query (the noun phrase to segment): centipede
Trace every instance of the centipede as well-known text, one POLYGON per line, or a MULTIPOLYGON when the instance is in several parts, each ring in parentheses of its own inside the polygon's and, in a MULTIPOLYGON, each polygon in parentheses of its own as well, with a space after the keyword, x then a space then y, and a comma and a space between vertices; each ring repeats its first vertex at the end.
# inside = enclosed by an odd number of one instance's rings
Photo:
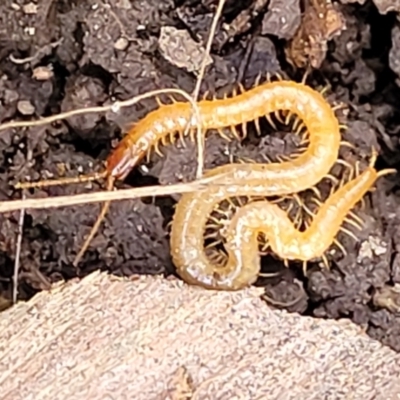
MULTIPOLYGON (((246 90, 241 86, 231 97, 210 100, 204 99, 197 102, 200 120, 196 118, 189 103, 174 100, 170 105, 159 102, 159 107, 148 114, 131 128, 106 160, 104 172, 80 178, 80 181, 106 178, 106 190, 113 190, 116 180, 123 180, 147 156, 154 150, 159 153, 159 146, 189 137, 193 140, 196 130, 200 124, 202 134, 213 129, 226 139, 224 130, 228 129, 239 141, 246 137, 248 123, 253 122, 259 132, 259 120, 264 117, 272 124, 271 115, 284 115, 287 122, 294 115, 297 126, 296 133, 303 132, 302 144, 308 144, 304 149, 279 162, 255 163, 229 163, 207 171, 204 176, 213 176, 215 185, 201 193, 197 192, 183 194, 176 206, 171 228, 170 238, 171 254, 178 275, 187 283, 217 290, 239 290, 254 283, 260 272, 259 233, 265 236, 268 247, 285 260, 298 260, 305 262, 322 255, 335 239, 343 221, 354 206, 372 186, 378 178, 395 171, 389 170, 375 171, 374 164, 376 157, 375 152, 367 169, 333 193, 321 207, 307 230, 301 233, 278 205, 266 200, 255 201, 238 208, 228 226, 226 236, 227 257, 221 261, 209 260, 204 249, 204 234, 208 217, 223 200, 240 196, 250 198, 290 196, 313 187, 324 178, 330 177, 329 171, 336 163, 340 163, 339 150, 342 145, 348 145, 341 137, 342 126, 335 114, 335 110, 325 99, 322 93, 306 85, 279 77, 276 81, 257 82, 253 88, 246 90)), ((77 266, 109 209, 109 202, 105 202, 95 223, 73 263, 77 266)), ((44 186, 52 182, 43 181, 34 183, 19 184, 19 188, 44 186)))

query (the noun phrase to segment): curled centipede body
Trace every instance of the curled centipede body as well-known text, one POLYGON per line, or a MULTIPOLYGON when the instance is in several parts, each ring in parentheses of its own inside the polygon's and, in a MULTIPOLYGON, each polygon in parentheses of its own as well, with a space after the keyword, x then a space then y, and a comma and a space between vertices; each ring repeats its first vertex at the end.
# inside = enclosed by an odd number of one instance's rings
MULTIPOLYGON (((241 125, 245 137, 246 124, 273 113, 286 112, 302 121, 307 132, 308 148, 295 158, 280 163, 248 164, 239 163, 224 165, 206 172, 206 176, 214 176, 222 186, 209 188, 205 193, 185 193, 176 206, 171 233, 171 254, 179 275, 188 282, 211 288, 231 290, 239 289, 254 282, 259 272, 259 253, 251 250, 253 245, 249 238, 256 231, 266 234, 265 227, 247 217, 246 210, 251 210, 250 205, 243 208, 243 218, 233 218, 234 227, 229 230, 231 261, 222 267, 214 264, 205 258, 203 244, 204 230, 208 217, 218 203, 230 197, 243 196, 251 197, 288 195, 311 188, 327 175, 338 159, 341 142, 340 125, 333 110, 320 93, 303 84, 290 81, 275 81, 262 84, 231 98, 198 101, 200 121, 195 118, 190 103, 180 102, 161 106, 137 123, 128 133, 106 161, 106 169, 100 176, 107 178, 107 189, 112 190, 115 180, 123 180, 152 148, 157 148, 160 142, 165 144, 168 137, 183 136, 187 131, 192 137, 199 123, 203 133, 210 129, 231 128, 235 135, 239 137, 236 127, 241 125), (245 245, 249 247, 249 259, 242 259, 239 253, 245 245), (236 185, 234 190, 229 184, 236 185), (242 232, 246 239, 241 239, 242 232)), ((323 222, 334 215, 339 219, 358 195, 365 193, 366 188, 376 177, 372 167, 368 170, 375 178, 362 185, 355 185, 351 192, 355 193, 340 210, 330 207, 322 209, 318 221, 323 222)), ((274 233, 282 236, 283 242, 278 238, 269 244, 277 253, 290 258, 308 259, 314 247, 302 245, 292 255, 285 246, 284 235, 280 230, 274 233)), ((265 202, 253 207, 267 208, 260 215, 269 216, 270 220, 285 227, 288 223, 282 210, 278 211, 275 206, 265 202)), ((101 213, 75 260, 77 264, 95 233, 110 204, 105 202, 101 213)), ((337 192, 344 196, 350 189, 350 182, 337 192)), ((317 233, 310 236, 301 236, 305 242, 308 237, 318 237, 317 233)), ((292 244, 300 239, 293 233, 292 244)))

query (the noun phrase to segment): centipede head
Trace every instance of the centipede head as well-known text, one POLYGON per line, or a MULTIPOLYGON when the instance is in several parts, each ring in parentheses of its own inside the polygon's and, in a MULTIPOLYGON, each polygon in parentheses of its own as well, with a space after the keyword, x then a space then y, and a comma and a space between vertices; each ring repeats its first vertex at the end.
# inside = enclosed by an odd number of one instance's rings
POLYGON ((135 144, 130 142, 130 138, 128 136, 124 139, 123 139, 110 155, 107 160, 107 167, 108 175, 118 180, 124 180, 132 170, 146 155, 147 151, 140 148, 140 144, 135 144))

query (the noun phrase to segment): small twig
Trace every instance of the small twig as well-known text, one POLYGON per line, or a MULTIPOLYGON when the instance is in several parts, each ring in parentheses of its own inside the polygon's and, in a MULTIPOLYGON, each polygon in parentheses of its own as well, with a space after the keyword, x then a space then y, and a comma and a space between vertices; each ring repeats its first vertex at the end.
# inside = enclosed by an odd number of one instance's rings
MULTIPOLYGON (((21 209, 19 217, 18 230, 15 259, 14 265, 13 284, 12 301, 15 305, 17 301, 18 291, 18 278, 20 263, 20 259, 22 243, 23 233, 23 227, 25 215, 25 209, 21 209)), ((26 199, 24 193, 22 193, 22 200, 26 199)))
MULTIPOLYGON (((191 105, 195 113, 197 122, 200 120, 200 115, 198 106, 189 94, 179 89, 170 88, 166 89, 159 89, 122 101, 117 101, 105 106, 100 106, 83 108, 69 111, 44 118, 34 121, 11 121, 0 125, 0 131, 8 129, 15 128, 39 126, 47 124, 74 116, 91 113, 103 113, 109 111, 117 113, 120 109, 131 106, 147 98, 167 93, 174 93, 183 96, 191 105)), ((200 125, 198 124, 197 129, 200 130, 200 125)))
MULTIPOLYGON (((193 100, 197 102, 202 81, 204 76, 208 57, 210 54, 212 44, 215 34, 218 22, 221 15, 225 0, 220 0, 212 22, 208 39, 206 46, 204 57, 201 64, 195 88, 193 94, 193 100)), ((203 174, 204 162, 204 137, 198 129, 196 139, 198 151, 198 158, 196 174, 196 178, 200 179, 203 174)))
POLYGON ((20 59, 15 57, 11 54, 10 53, 9 58, 13 63, 18 65, 31 62, 38 58, 42 55, 46 55, 50 49, 52 49, 58 46, 63 41, 63 37, 57 41, 52 43, 50 43, 42 47, 33 55, 32 56, 20 59))

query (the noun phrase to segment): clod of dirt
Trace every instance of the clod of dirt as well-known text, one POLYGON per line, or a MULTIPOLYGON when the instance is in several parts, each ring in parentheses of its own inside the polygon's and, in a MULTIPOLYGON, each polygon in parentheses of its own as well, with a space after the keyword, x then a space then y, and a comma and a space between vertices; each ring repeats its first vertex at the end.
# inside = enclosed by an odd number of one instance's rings
POLYGON ((314 68, 319 68, 325 58, 327 50, 327 43, 333 38, 341 33, 345 28, 345 21, 342 13, 334 4, 326 0, 305 0, 304 11, 300 27, 295 35, 286 48, 286 52, 289 61, 298 67, 305 67, 309 64, 314 68))
POLYGON ((378 10, 381 14, 386 14, 393 11, 400 12, 400 0, 373 0, 378 10))
MULTIPOLYGON (((170 26, 161 27, 159 42, 160 49, 164 58, 174 65, 175 65, 179 68, 184 68, 189 72, 195 72, 197 76, 199 72, 205 56, 205 49, 199 44, 194 41, 186 30, 180 30, 170 26)), ((206 66, 212 64, 212 58, 208 55, 206 58, 206 66)))
MULTIPOLYGON (((64 112, 74 110, 81 108, 87 108, 102 105, 108 97, 106 93, 106 89, 103 82, 99 79, 81 75, 76 75, 68 79, 65 89, 65 95, 61 104, 61 110, 64 112)), ((68 124, 76 131, 81 132, 88 132, 94 129, 99 122, 104 117, 98 113, 87 113, 82 115, 72 116, 67 119, 68 124)))
MULTIPOLYGON (((6 75, 2 75, 0 79, 0 105, 1 103, 0 112, 0 122, 10 118, 14 115, 16 111, 19 98, 19 94, 16 86, 14 81, 8 79, 6 75)), ((1 136, 5 136, 4 134, 1 136)))
POLYGON ((263 19, 262 24, 262 35, 269 34, 274 35, 282 39, 292 39, 301 23, 301 19, 300 0, 274 0, 269 3, 268 10, 263 19))
POLYGON ((400 285, 391 286, 385 285, 384 287, 377 290, 373 296, 373 304, 378 307, 385 308, 392 313, 400 315, 400 285))
POLYGON ((392 70, 398 77, 396 80, 397 85, 400 86, 400 26, 397 25, 393 27, 392 32, 392 46, 389 53, 389 65, 392 70))
POLYGON ((17 103, 17 109, 22 115, 29 116, 33 115, 35 112, 35 108, 33 104, 28 100, 22 100, 17 103))

